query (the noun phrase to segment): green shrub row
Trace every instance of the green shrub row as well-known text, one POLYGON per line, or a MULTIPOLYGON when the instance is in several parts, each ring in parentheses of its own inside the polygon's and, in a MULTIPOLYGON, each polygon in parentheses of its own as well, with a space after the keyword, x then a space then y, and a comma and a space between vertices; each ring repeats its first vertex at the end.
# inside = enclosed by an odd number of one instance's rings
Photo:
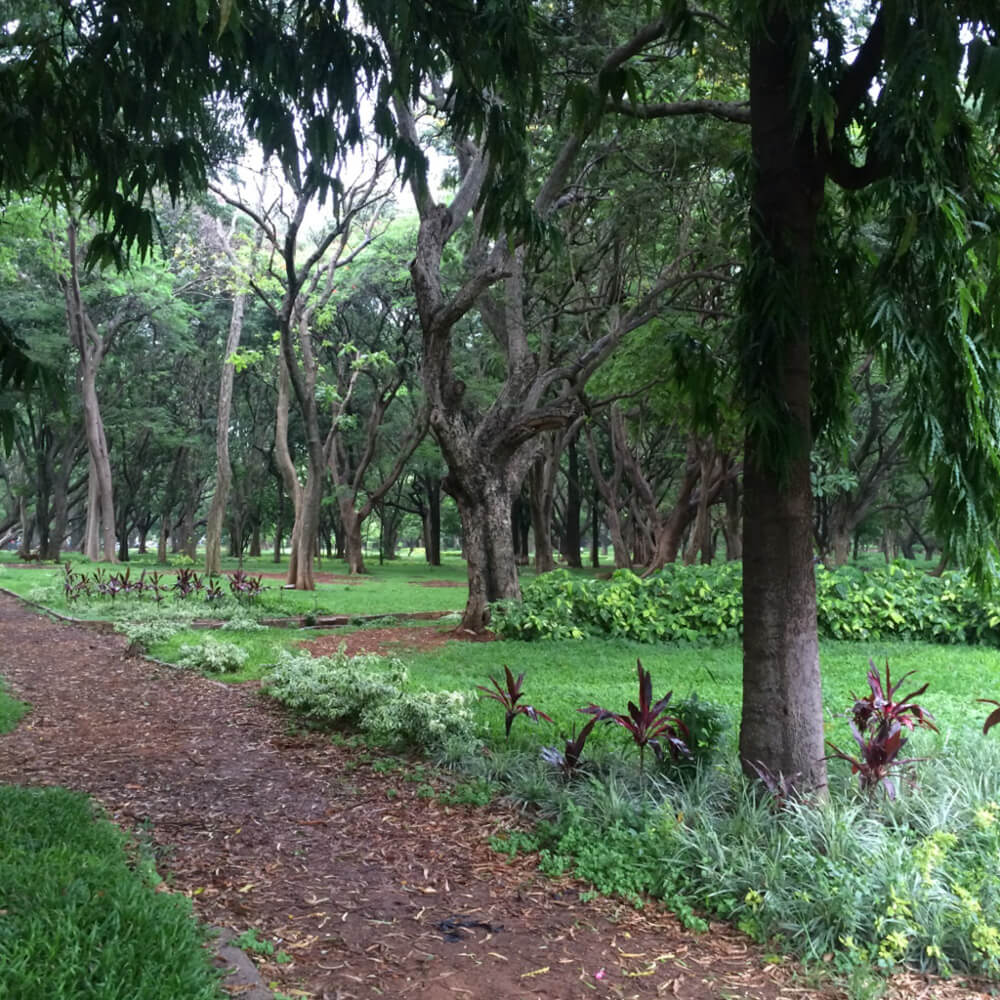
MULTIPOLYGON (((735 562, 709 566, 671 565, 645 579, 628 570, 617 570, 609 581, 583 578, 561 569, 541 576, 524 585, 523 602, 502 602, 494 606, 494 629, 503 636, 525 640, 614 637, 643 642, 721 642, 735 640, 742 626, 741 564, 735 562)), ((1000 602, 984 598, 965 572, 950 572, 938 577, 894 563, 883 568, 864 570, 847 566, 831 572, 818 564, 816 571, 818 623, 820 637, 851 640, 903 639, 948 643, 986 643, 1000 646, 1000 602)))

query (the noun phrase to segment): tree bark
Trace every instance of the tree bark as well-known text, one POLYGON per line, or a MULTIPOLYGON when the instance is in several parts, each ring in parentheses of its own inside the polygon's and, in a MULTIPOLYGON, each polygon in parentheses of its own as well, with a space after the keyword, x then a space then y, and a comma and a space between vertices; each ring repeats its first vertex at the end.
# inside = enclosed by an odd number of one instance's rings
POLYGON ((88 525, 85 555, 96 562, 103 556, 105 561, 116 562, 115 541, 115 516, 110 458, 96 386, 97 373, 114 333, 115 327, 104 337, 99 333, 91 320, 81 295, 79 276, 79 256, 75 223, 71 222, 67 228, 70 275, 63 283, 69 336, 78 353, 77 373, 83 408, 87 444, 91 460, 89 468, 94 482, 88 492, 88 525))
POLYGON ((239 347, 241 338, 246 300, 246 293, 241 288, 234 296, 219 386, 216 431, 216 484, 207 518, 206 531, 205 573, 217 575, 221 572, 221 539, 232 476, 229 449, 229 431, 235 370, 235 365, 229 360, 239 347))
POLYGON ((579 463, 576 444, 576 435, 574 434, 567 443, 567 487, 562 548, 562 554, 570 568, 582 569, 581 551, 582 543, 580 522, 581 518, 582 496, 579 478, 579 463))
POLYGON ((534 560, 534 567, 536 574, 553 571, 556 567, 552 542, 552 518, 554 498, 555 476, 557 469, 558 455, 553 454, 555 440, 546 441, 543 452, 533 463, 529 474, 531 519, 535 547, 534 560))
POLYGON ((752 773, 754 764, 785 775, 804 791, 824 796, 827 787, 813 561, 810 464, 811 428, 810 338, 809 319, 815 264, 816 221, 822 204, 825 175, 810 127, 803 124, 795 108, 796 48, 804 26, 792 23, 783 7, 770 12, 750 50, 751 144, 757 172, 751 200, 752 235, 746 334, 753 348, 744 353, 744 377, 753 401, 780 422, 781 439, 777 445, 767 426, 751 423, 746 434, 744 482, 744 658, 740 753, 745 771, 752 773), (779 304, 761 294, 760 283, 769 290, 782 289, 779 304))

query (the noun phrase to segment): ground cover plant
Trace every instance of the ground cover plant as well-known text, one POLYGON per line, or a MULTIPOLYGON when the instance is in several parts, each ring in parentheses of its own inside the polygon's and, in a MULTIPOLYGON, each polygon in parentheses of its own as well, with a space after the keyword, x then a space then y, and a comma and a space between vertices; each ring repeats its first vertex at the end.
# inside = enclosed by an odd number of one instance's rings
POLYGON ((159 881, 151 862, 126 851, 126 837, 106 820, 97 817, 89 799, 60 788, 30 789, 5 786, 0 788, 0 888, 0 938, 3 942, 3 961, 0 965, 0 995, 10 997, 44 997, 48 1000, 83 1000, 94 996, 106 1000, 178 1000, 220 1000, 224 996, 204 945, 205 934, 192 919, 190 902, 182 896, 155 891, 159 881))

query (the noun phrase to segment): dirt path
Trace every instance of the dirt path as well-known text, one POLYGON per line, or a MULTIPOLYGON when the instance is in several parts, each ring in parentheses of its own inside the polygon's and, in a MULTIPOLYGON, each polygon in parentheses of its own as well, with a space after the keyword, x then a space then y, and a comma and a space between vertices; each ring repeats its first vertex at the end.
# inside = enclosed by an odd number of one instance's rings
MULTIPOLYGON (((201 918, 273 941, 292 961, 260 963, 265 979, 291 995, 322 998, 412 997, 433 1000, 475 998, 673 997, 694 1000, 835 997, 836 991, 813 988, 790 963, 770 964, 740 934, 718 925, 705 935, 690 935, 657 906, 638 912, 610 901, 580 902, 581 884, 540 878, 525 859, 509 864, 488 849, 487 837, 512 819, 502 808, 447 807, 421 796, 405 770, 377 774, 367 756, 294 731, 253 689, 231 687, 125 656, 121 637, 43 619, 0 594, 0 674, 33 709, 16 732, 0 737, 0 781, 38 785, 61 784, 93 794, 124 828, 145 830, 155 843, 172 888, 190 895, 201 918)), ((900 983, 897 996, 954 998, 980 995, 911 978, 900 983)))

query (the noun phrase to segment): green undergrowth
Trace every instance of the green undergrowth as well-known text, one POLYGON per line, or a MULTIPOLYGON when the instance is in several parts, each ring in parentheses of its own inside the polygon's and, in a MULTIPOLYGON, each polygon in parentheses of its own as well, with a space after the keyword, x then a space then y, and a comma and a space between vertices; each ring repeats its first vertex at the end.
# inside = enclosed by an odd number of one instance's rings
POLYGON ((824 805, 791 802, 781 808, 758 786, 752 786, 723 759, 681 775, 648 774, 642 783, 624 759, 604 759, 572 781, 563 781, 524 755, 486 763, 470 757, 464 766, 503 783, 511 799, 535 811, 536 825, 495 838, 492 845, 501 853, 534 853, 543 872, 553 875, 573 874, 594 886, 594 892, 624 896, 640 905, 646 895, 664 900, 690 928, 706 929, 708 916, 727 919, 758 941, 810 960, 832 962, 841 973, 873 968, 888 972, 902 964, 947 975, 960 970, 997 978, 1000 961, 1000 745, 982 743, 945 746, 918 740, 927 757, 896 800, 860 794, 846 768, 831 768, 831 800, 824 805))
MULTIPOLYGON (((453 558, 436 568, 418 560, 369 565, 369 572, 350 581, 341 577, 331 582, 318 582, 314 592, 283 590, 284 578, 262 580, 263 594, 249 606, 255 617, 304 617, 310 615, 365 615, 462 609, 467 599, 467 576, 464 562, 453 558)), ((141 619, 156 604, 150 596, 84 597, 68 601, 64 592, 64 571, 61 566, 19 567, 0 561, 0 586, 62 614, 86 619, 106 619, 123 614, 120 607, 132 608, 135 619, 141 619)), ((75 572, 91 575, 101 567, 106 572, 129 568, 133 578, 144 572, 159 572, 167 589, 173 586, 179 566, 158 566, 149 557, 114 567, 90 563, 76 555, 68 557, 75 572)), ((165 596, 160 607, 196 609, 195 617, 227 617, 239 612, 239 604, 227 596, 224 601, 209 603, 199 594, 180 600, 172 591, 165 596)), ((286 566, 263 560, 244 560, 244 570, 251 574, 283 574, 286 566)), ((315 572, 344 576, 346 568, 343 561, 325 561, 315 572)), ((227 587, 225 575, 237 570, 235 559, 223 565, 223 588, 227 587)), ((189 568, 201 573, 201 564, 189 564, 189 568)))
MULTIPOLYGON (((580 639, 589 636, 608 636, 647 642, 689 642, 701 645, 735 640, 742 624, 741 564, 724 563, 710 566, 669 565, 646 580, 627 570, 616 571, 610 580, 591 580, 559 570, 530 581, 524 588, 523 602, 497 604, 495 628, 503 635, 529 640, 543 638, 580 639)), ((820 563, 816 569, 818 629, 821 637, 848 640, 918 640, 948 644, 981 643, 1000 646, 1000 601, 984 598, 964 571, 948 572, 937 578, 920 569, 898 564, 868 569, 851 566, 828 572, 820 563)))
POLYGON ((553 875, 572 873, 603 892, 641 901, 647 894, 662 899, 692 927, 703 927, 708 916, 728 919, 758 940, 812 960, 829 956, 845 975, 909 965, 945 973, 957 970, 1000 976, 1000 745, 980 734, 986 710, 973 699, 1000 693, 1000 652, 986 647, 947 647, 926 643, 822 643, 827 737, 846 745, 850 740, 845 713, 864 686, 869 657, 890 660, 894 678, 915 669, 914 685, 931 683, 919 703, 932 714, 942 733, 918 732, 905 752, 920 759, 903 776, 899 800, 861 793, 846 763, 831 761, 831 799, 827 805, 780 804, 760 785, 750 786, 735 767, 740 687, 740 647, 672 648, 609 640, 538 642, 455 643, 399 661, 340 661, 333 670, 288 658, 270 691, 291 708, 387 744, 367 721, 373 701, 390 717, 401 693, 426 703, 430 692, 452 692, 473 714, 454 727, 454 705, 436 715, 438 739, 424 741, 416 727, 403 743, 408 749, 424 747, 471 786, 501 790, 536 824, 495 841, 498 851, 535 853, 542 870, 553 875), (636 699, 636 654, 652 675, 654 700, 673 690, 667 713, 688 724, 694 763, 646 754, 643 768, 630 736, 619 726, 598 725, 587 740, 577 769, 553 766, 566 742, 590 718, 577 710, 592 703, 619 713, 636 699), (552 722, 516 714, 506 740, 503 707, 472 689, 494 677, 504 689, 502 663, 524 676, 520 704, 551 716, 552 722), (712 725, 703 746, 695 721, 707 719, 712 725))
POLYGON ((5 689, 2 679, 0 679, 0 734, 11 731, 17 726, 20 721, 30 710, 30 705, 11 696, 5 689))
POLYGON ((0 996, 16 1000, 178 1000, 222 1000, 219 978, 203 945, 206 936, 193 919, 189 901, 180 896, 155 890, 159 881, 152 863, 126 851, 126 837, 108 821, 97 817, 89 799, 63 789, 0 788, 0 996))

